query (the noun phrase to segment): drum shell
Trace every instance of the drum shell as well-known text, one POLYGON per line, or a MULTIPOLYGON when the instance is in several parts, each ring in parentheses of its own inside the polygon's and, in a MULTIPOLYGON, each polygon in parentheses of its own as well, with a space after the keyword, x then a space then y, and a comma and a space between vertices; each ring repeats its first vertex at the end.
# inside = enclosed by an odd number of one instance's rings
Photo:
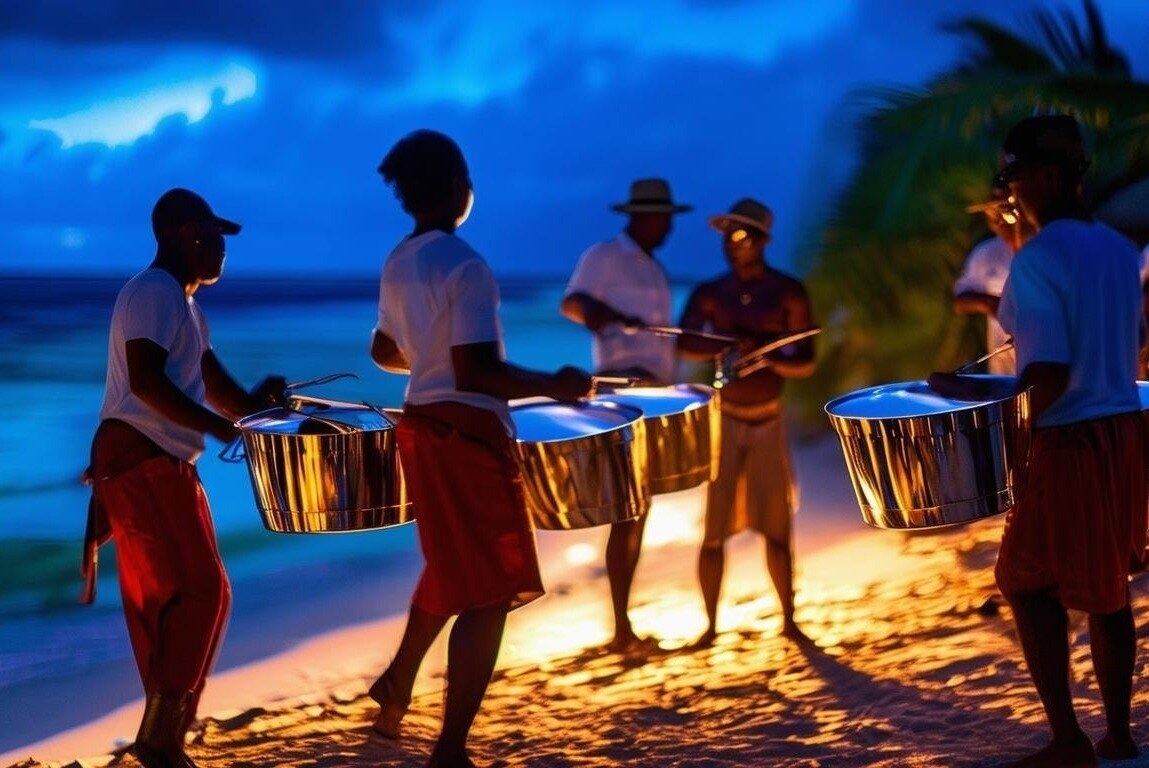
POLYGON ((548 530, 568 530, 621 522, 645 515, 650 503, 646 428, 638 410, 634 410, 634 421, 610 431, 562 440, 546 441, 517 440, 527 506, 536 528, 548 530))
POLYGON ((873 418, 840 417, 830 411, 836 401, 827 404, 827 413, 839 437, 852 484, 865 522, 873 527, 889 529, 919 529, 966 523, 1005 512, 1013 506, 1028 454, 1031 432, 1028 391, 1009 399, 971 404, 968 408, 922 416, 873 418))
POLYGON ((249 473, 258 509, 267 530, 285 533, 312 533, 368 530, 404 524, 414 519, 402 474, 394 428, 335 434, 280 434, 243 429, 240 423, 249 473))
MULTIPOLYGON (((709 387, 695 384, 683 384, 664 388, 669 394, 679 389, 688 389, 707 398, 704 403, 675 413, 660 415, 644 414, 648 454, 650 490, 652 494, 664 494, 693 488, 705 482, 713 481, 717 477, 721 439, 721 412, 718 392, 709 387)), ((629 400, 625 389, 618 393, 619 402, 641 407, 638 401, 629 400)), ((609 394, 597 399, 615 403, 609 394)))

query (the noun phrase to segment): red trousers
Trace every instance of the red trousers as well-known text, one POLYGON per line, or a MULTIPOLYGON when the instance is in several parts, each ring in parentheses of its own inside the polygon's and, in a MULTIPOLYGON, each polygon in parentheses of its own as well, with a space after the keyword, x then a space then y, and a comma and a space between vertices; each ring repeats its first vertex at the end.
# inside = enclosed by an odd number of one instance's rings
POLYGON ((115 542, 120 586, 126 622, 139 673, 146 693, 200 692, 214 662, 229 614, 230 588, 216 544, 209 506, 194 466, 166 455, 149 459, 114 477, 97 480, 94 489, 98 501, 105 509, 115 542))
POLYGON ((513 442, 497 415, 487 410, 459 403, 443 402, 424 405, 407 405, 397 429, 397 439, 418 530, 425 565, 411 603, 434 616, 452 616, 469 609, 504 604, 514 609, 543 595, 533 528, 527 511, 513 442))
POLYGON ((1042 591, 1053 591, 1065 607, 1096 614, 1108 614, 1122 609, 1128 602, 1129 573, 1144 570, 1146 558, 1147 505, 1149 501, 1149 424, 1141 411, 1037 430, 1030 452, 1028 470, 1018 504, 1008 513, 996 570, 997 583, 1006 597, 1042 591))

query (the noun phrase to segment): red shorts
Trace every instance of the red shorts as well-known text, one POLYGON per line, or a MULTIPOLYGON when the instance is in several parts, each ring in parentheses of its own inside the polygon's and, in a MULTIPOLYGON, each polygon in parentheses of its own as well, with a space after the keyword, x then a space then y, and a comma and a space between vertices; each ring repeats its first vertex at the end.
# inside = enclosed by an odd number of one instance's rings
POLYGON ((514 443, 500 419, 493 412, 460 403, 442 402, 425 405, 408 405, 397 428, 399 450, 408 489, 414 509, 425 566, 412 599, 413 605, 433 615, 448 616, 473 608, 505 604, 514 609, 544 594, 538 563, 534 531, 528 516, 514 443))
POLYGON ((1042 591, 1053 591, 1065 607, 1097 614, 1112 613, 1128 605, 1128 574, 1143 569, 1146 563, 1147 508, 1149 504, 1149 423, 1141 411, 1038 430, 1030 452, 1027 474, 1017 506, 1008 513, 995 574, 1000 589, 1007 597, 1042 591))

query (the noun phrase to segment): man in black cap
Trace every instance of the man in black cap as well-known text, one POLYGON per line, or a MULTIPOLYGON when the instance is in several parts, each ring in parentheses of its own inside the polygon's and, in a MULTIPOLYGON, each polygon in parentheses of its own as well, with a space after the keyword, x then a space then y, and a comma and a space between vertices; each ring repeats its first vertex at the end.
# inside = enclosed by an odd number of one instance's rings
POLYGON ((172 189, 159 198, 151 215, 158 253, 149 268, 132 278, 119 293, 112 316, 105 395, 88 471, 93 487, 84 557, 85 603, 94 599, 96 548, 109 537, 116 538, 119 579, 128 631, 147 700, 133 752, 146 768, 193 767, 182 747, 227 622, 231 593, 216 544, 208 503, 193 463, 204 450, 205 433, 227 443, 239 435, 232 420, 284 401, 284 379, 269 376, 251 393, 244 391, 220 364, 209 341, 208 329, 194 296, 200 287, 218 281, 225 259, 224 236, 239 233, 239 225, 215 215, 204 199, 187 189, 172 189))
MULTIPOLYGON (((716 636, 717 610, 724 569, 724 544, 729 537, 745 529, 756 530, 766 539, 766 566, 781 602, 782 634, 795 639, 804 637, 794 621, 792 549, 792 519, 798 499, 780 401, 785 379, 810 376, 814 369, 814 345, 806 339, 769 354, 762 369, 728 383, 721 391, 722 433, 718 475, 708 488, 705 533, 697 567, 709 626, 696 643, 700 648, 712 644, 716 636)), ((763 254, 771 239, 774 216, 769 207, 748 197, 735 203, 728 213, 711 217, 709 224, 720 232, 730 272, 699 286, 689 299, 679 324, 684 329, 711 330, 739 338, 742 353, 783 336, 812 327, 812 314, 807 292, 798 280, 768 265, 763 254)), ((723 345, 695 336, 683 335, 677 345, 684 357, 708 359, 724 351, 723 345)))
MULTIPOLYGON (((1028 391, 1035 432, 1017 504, 1008 514, 995 574, 999 588, 1012 607, 1025 658, 1052 731, 1052 743, 1017 766, 1093 766, 1097 756, 1124 760, 1138 755, 1130 730, 1130 708, 1137 636, 1129 601, 1128 574, 1145 566, 1149 486, 1149 426, 1142 411, 1136 381, 1138 349, 1142 330, 1139 254, 1132 242, 1088 216, 1081 198, 1081 180, 1088 165, 1078 125, 1071 116, 1051 115, 1025 119, 1011 130, 1005 142, 999 181, 1017 198, 1021 211, 1038 231, 1016 254, 1001 300, 999 315, 1003 328, 1014 336, 1020 375, 1015 391, 1028 391), (1067 607, 1089 614, 1091 652, 1107 721, 1107 734, 1094 746, 1076 721, 1068 679, 1067 607)), ((977 380, 934 373, 929 383, 943 394, 981 400, 989 394, 977 380)))

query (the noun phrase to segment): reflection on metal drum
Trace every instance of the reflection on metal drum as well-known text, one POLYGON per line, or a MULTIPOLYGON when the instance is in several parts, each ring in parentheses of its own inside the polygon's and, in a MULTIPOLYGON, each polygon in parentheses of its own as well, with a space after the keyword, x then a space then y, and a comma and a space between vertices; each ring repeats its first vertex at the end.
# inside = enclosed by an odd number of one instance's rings
POLYGON ((680 384, 675 386, 629 388, 596 397, 596 401, 613 402, 638 408, 643 412, 647 435, 651 494, 668 493, 692 488, 717 477, 720 443, 721 417, 717 393, 711 388, 695 384, 680 384))
POLYGON ((638 517, 646 512, 650 501, 646 433, 641 411, 624 405, 602 402, 567 404, 541 400, 514 404, 510 411, 516 429, 527 504, 535 524, 540 529, 574 529, 619 522, 638 517))
MULTIPOLYGON (((850 477, 865 522, 877 528, 914 529, 965 523, 1004 512, 1015 504, 1015 494, 1027 458, 1031 433, 1028 393, 989 402, 954 401, 937 395, 923 382, 905 382, 859 390, 828 402, 825 409, 840 439, 850 477)), ((1008 377, 980 377, 1001 379, 1003 385, 1008 377)))
POLYGON ((302 398, 291 402, 291 407, 272 409, 245 418, 238 423, 256 500, 265 527, 274 532, 305 533, 369 530, 403 524, 414 520, 400 466, 394 426, 400 412, 385 412, 366 405, 302 398))

